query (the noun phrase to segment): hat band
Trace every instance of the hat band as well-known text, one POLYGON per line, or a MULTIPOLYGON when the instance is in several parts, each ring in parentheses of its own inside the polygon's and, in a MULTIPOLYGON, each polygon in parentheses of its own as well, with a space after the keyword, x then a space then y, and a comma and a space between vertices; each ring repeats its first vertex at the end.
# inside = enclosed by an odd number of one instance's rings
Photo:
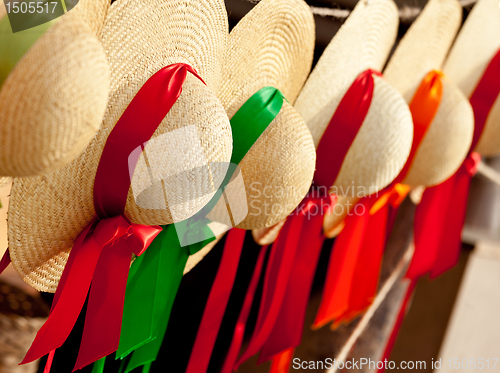
POLYGON ((90 293, 82 340, 75 368, 79 369, 116 350, 118 346, 126 285, 132 253, 139 255, 143 253, 162 228, 129 223, 123 216, 128 191, 131 182, 129 174, 129 155, 133 149, 148 141, 180 95, 188 72, 201 79, 193 68, 185 64, 174 64, 160 70, 148 80, 134 97, 108 137, 99 163, 94 186, 94 202, 98 219, 89 225, 78 237, 72 249, 56 292, 53 305, 48 319, 38 333, 22 363, 28 363, 54 350, 63 344, 70 333, 81 311, 90 288, 90 293))
POLYGON ((374 80, 373 75, 381 76, 380 73, 370 69, 361 73, 352 84, 342 99, 327 127, 318 145, 317 152, 317 160, 316 171, 314 177, 315 183, 321 186, 332 187, 340 171, 343 162, 349 149, 361 127, 370 107, 373 95, 374 85, 374 80))
MULTIPOLYGON (((171 309, 179 286, 188 257, 201 249, 208 243, 214 240, 215 236, 208 226, 209 220, 205 218, 222 196, 236 168, 254 144, 280 112, 285 98, 279 90, 273 87, 264 87, 249 98, 241 107, 230 121, 233 139, 233 149, 231 164, 223 182, 215 195, 207 205, 193 217, 181 222, 166 226, 145 254, 136 260, 131 269, 135 275, 129 277, 125 302, 122 332, 116 357, 123 358, 132 352, 131 358, 126 364, 124 372, 128 372, 140 366, 145 365, 155 360, 166 331, 171 309), (158 289, 166 287, 170 289, 167 297, 159 289, 145 299, 143 289, 158 289), (198 232, 197 243, 191 244, 188 235, 198 232), (147 316, 137 319, 138 314, 147 316)), ((196 372, 204 371, 210 357, 217 333, 216 320, 221 320, 231 290, 239 260, 245 231, 237 229, 229 232, 222 260, 206 306, 204 314, 192 352, 188 370, 196 372)))

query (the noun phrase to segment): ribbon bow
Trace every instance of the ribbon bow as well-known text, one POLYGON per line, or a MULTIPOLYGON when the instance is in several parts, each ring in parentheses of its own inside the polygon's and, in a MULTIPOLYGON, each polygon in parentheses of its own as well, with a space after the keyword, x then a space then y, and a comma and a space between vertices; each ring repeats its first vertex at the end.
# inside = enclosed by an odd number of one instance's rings
POLYGON ((116 244, 123 245, 123 242, 127 244, 129 251, 130 251, 139 257, 148 247, 161 230, 160 226, 150 226, 130 223, 121 215, 116 217, 105 219, 98 221, 93 234, 92 237, 102 249, 107 248, 116 244))
POLYGON ((130 224, 122 215, 112 218, 97 220, 87 227, 77 238, 59 284, 49 318, 39 331, 22 364, 30 362, 61 346, 68 336, 80 313, 90 288, 89 302, 80 351, 75 366, 76 370, 116 350, 121 327, 121 308, 124 300, 126 281, 132 253, 140 256, 162 229, 159 227, 130 224))
MULTIPOLYGON (((139 258, 133 266, 133 271, 140 275, 131 276, 128 284, 123 327, 117 358, 123 358, 134 351, 129 361, 124 361, 124 373, 142 365, 147 367, 156 359, 167 328, 169 317, 188 257, 201 249, 216 238, 208 225, 209 221, 206 217, 218 201, 236 169, 236 165, 240 162, 260 136, 279 113, 282 107, 284 98, 280 91, 272 87, 264 87, 247 100, 230 121, 233 134, 233 152, 229 169, 221 186, 209 203, 193 217, 167 227, 153 243, 147 254, 139 258), (136 316, 146 314, 152 317, 141 317, 139 322, 136 316), (150 289, 145 295, 144 288, 150 289)), ((234 280, 246 231, 232 228, 227 237, 222 261, 207 304, 187 370, 198 373, 206 370, 210 356, 234 280)))
POLYGON ((113 352, 118 348, 127 280, 132 254, 141 255, 162 230, 159 226, 147 226, 129 223, 123 215, 131 180, 130 167, 135 169, 135 164, 129 164, 129 156, 132 151, 149 140, 182 92, 182 86, 189 71, 201 80, 193 68, 185 64, 173 64, 158 71, 139 90, 118 121, 108 137, 101 156, 94 184, 94 206, 98 218, 86 228, 76 239, 57 289, 49 318, 39 331, 31 347, 22 363, 28 363, 50 352, 45 371, 49 371, 55 349, 62 345, 70 333, 80 313, 90 289, 87 312, 80 348, 74 370, 79 369, 113 352), (136 125, 141 118, 141 127, 136 125))

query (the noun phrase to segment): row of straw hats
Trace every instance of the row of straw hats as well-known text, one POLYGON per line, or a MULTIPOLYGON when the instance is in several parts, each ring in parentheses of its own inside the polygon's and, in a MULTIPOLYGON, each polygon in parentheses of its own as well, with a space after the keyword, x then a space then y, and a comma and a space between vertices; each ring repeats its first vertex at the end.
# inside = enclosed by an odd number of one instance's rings
MULTIPOLYGON (((230 162, 232 141, 229 119, 258 89, 271 85, 281 90, 286 98, 281 111, 240 163, 247 194, 248 211, 262 204, 290 206, 279 213, 248 215, 237 227, 252 230, 259 243, 272 242, 286 216, 301 202, 313 180, 316 147, 344 94, 357 76, 366 69, 383 70, 395 41, 398 24, 397 8, 391 0, 360 1, 326 49, 310 76, 314 46, 314 21, 309 7, 303 0, 262 0, 229 34, 226 9, 222 0, 184 1, 118 0, 111 5, 105 0, 81 0, 74 10, 54 22, 49 31, 36 42, 10 72, 0 90, 0 113, 0 175, 15 176, 9 208, 9 246, 12 262, 23 279, 38 290, 54 292, 76 236, 94 219, 93 181, 107 136, 138 90, 160 68, 180 61, 195 67, 207 85, 188 75, 182 94, 153 137, 185 128, 195 128, 204 152, 184 155, 189 142, 181 136, 176 140, 177 152, 163 145, 145 150, 154 173, 161 176, 171 169, 182 171, 197 165, 230 162), (263 193, 265 187, 299 191, 295 193, 263 193), (249 188, 260 188, 259 198, 253 198, 249 188)), ((376 75, 373 101, 360 130, 346 156, 332 191, 365 190, 356 196, 340 195, 339 204, 379 191, 391 183, 404 166, 412 145, 413 125, 407 104, 427 71, 442 68, 446 75, 441 106, 417 153, 404 183, 414 186, 433 186, 447 179, 461 164, 471 143, 474 119, 467 99, 496 49, 500 47, 498 4, 492 0, 480 0, 451 47, 461 23, 461 10, 457 0, 431 0, 390 58, 382 78, 376 75)), ((200 192, 211 188, 210 180, 201 180, 205 184, 165 185, 163 193, 183 202, 175 220, 188 218, 201 209, 211 197, 200 192)), ((124 215, 135 224, 162 225, 175 222, 166 200, 163 209, 143 208, 130 189, 124 215)), ((486 155, 500 154, 499 118, 500 100, 496 100, 477 150, 486 155)), ((325 219, 326 231, 335 231, 345 215, 333 215, 325 219)), ((140 197, 158 207, 158 191, 146 187, 140 197)), ((132 185, 149 184, 149 174, 141 170, 133 175, 132 185)), ((220 179, 222 171, 212 168, 212 177, 220 179)), ((206 251, 187 264, 191 268, 206 251)))

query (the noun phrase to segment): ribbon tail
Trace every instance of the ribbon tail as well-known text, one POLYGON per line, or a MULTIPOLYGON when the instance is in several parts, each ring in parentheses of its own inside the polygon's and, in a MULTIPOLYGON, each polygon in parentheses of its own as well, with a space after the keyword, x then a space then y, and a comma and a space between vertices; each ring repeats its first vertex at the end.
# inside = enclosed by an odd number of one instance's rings
MULTIPOLYGON (((285 295, 277 318, 273 328, 260 353, 258 363, 266 361, 283 352, 294 348, 300 344, 302 337, 305 319, 305 315, 315 272, 324 240, 322 232, 324 216, 321 214, 317 214, 304 223, 298 244, 298 248, 290 275, 285 295)), ((301 217, 303 220, 307 217, 301 217)))
POLYGON ((441 248, 438 252, 434 266, 430 274, 431 278, 435 278, 453 267, 458 263, 461 247, 461 233, 465 222, 468 198, 471 182, 471 178, 465 170, 459 174, 455 180, 454 190, 453 195, 447 208, 448 214, 440 244, 441 248))
POLYGON ((3 273, 3 272, 11 262, 10 254, 9 249, 7 249, 2 258, 0 262, 0 274, 3 273))
POLYGON ((137 258, 131 267, 126 290, 121 336, 116 358, 122 359, 141 346, 152 341, 156 338, 161 318, 166 307, 168 290, 172 281, 173 268, 169 267, 177 263, 178 251, 174 250, 172 243, 168 241, 168 235, 165 228, 155 239, 144 254, 137 258))
POLYGON ((244 302, 238 318, 233 336, 221 373, 231 373, 235 365, 244 338, 245 328, 251 309, 254 297, 260 278, 265 257, 269 247, 266 245, 261 248, 247 292, 245 296, 244 302))
POLYGON ((44 369, 43 373, 50 373, 50 372, 52 365, 55 353, 55 350, 52 350, 48 355, 46 363, 44 369))
POLYGON ((431 271, 435 276, 450 268, 457 262, 461 244, 461 232, 465 218, 467 196, 471 178, 460 169, 456 174, 440 185, 426 189, 416 210, 414 226, 414 232, 415 252, 406 275, 407 278, 415 279, 431 271))
POLYGON ((270 370, 270 373, 285 373, 289 372, 293 355, 294 353, 294 348, 291 348, 277 355, 273 358, 270 370))
POLYGON ((248 346, 244 353, 238 360, 235 366, 235 370, 241 364, 260 350, 271 332, 279 312, 286 290, 295 256, 297 249, 297 245, 303 221, 303 219, 297 215, 293 215, 288 218, 275 243, 272 247, 268 265, 266 271, 263 288, 262 299, 259 310, 256 325, 248 346))
POLYGON ((80 369, 116 351, 119 343, 126 287, 132 251, 126 241, 117 241, 113 246, 103 249, 97 264, 91 286, 81 345, 75 366, 73 371, 80 369))
MULTIPOLYGON (((397 338, 398 334, 408 310, 411 302, 412 296, 416 287, 416 280, 412 280, 409 285, 402 303, 395 323, 390 336, 387 342, 385 350, 383 355, 380 361, 385 361, 389 359, 391 353, 397 338)), ((385 370, 385 366, 377 371, 379 373, 383 373, 385 370)))
POLYGON ((103 357, 103 358, 97 361, 93 364, 93 368, 91 373, 103 373, 105 365, 106 357, 103 357))
MULTIPOLYGON (((343 230, 335 242, 330 258, 329 264, 322 301, 314 322, 313 328, 317 329, 338 318, 348 311, 349 307, 349 298, 352 288, 352 280, 356 265, 362 245, 366 228, 370 218, 369 213, 370 207, 365 207, 365 213, 359 216, 355 215, 348 216, 343 230)), ((362 199, 360 203, 366 203, 366 199, 362 199)))
POLYGON ((370 217, 363 240, 353 276, 352 287, 356 291, 351 291, 349 299, 349 305, 348 312, 341 317, 342 321, 348 322, 364 311, 372 304, 377 292, 379 278, 382 259, 387 239, 388 229, 387 229, 390 207, 386 205, 370 217))
POLYGON ((84 240, 91 226, 88 226, 80 235, 73 246, 55 295, 53 305, 48 319, 38 332, 33 343, 21 364, 25 364, 36 360, 61 346, 69 335, 78 317, 85 302, 93 275, 101 250, 94 240, 89 239, 84 244, 84 240))
POLYGON ((219 330, 233 286, 244 242, 246 231, 234 228, 229 231, 220 265, 214 282, 211 289, 209 296, 191 353, 186 373, 202 373, 206 372, 219 330))
MULTIPOLYGON (((126 365, 125 373, 128 373, 141 366, 147 367, 151 363, 155 361, 157 357, 166 332, 173 304, 183 276, 183 272, 189 256, 189 251, 187 247, 181 247, 175 229, 173 225, 166 226, 161 234, 162 245, 156 250, 162 250, 161 261, 158 273, 162 276, 158 281, 165 281, 165 288, 162 284, 162 289, 165 289, 165 293, 160 293, 155 295, 165 300, 164 308, 159 309, 160 315, 157 328, 154 339, 136 349, 131 355, 130 359, 126 365)), ((143 255, 148 255, 149 250, 143 255)))

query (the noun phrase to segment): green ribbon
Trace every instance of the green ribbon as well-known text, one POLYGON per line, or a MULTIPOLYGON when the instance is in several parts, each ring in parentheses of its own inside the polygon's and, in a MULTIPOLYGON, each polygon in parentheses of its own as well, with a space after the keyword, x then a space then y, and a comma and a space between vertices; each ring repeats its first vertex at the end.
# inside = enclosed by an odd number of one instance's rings
POLYGON ((153 361, 155 361, 164 338, 173 304, 182 279, 185 266, 189 256, 195 253, 214 240, 215 236, 208 226, 209 221, 206 216, 216 204, 237 168, 236 166, 279 113, 282 107, 284 98, 280 91, 272 87, 265 87, 252 96, 238 111, 231 120, 233 140, 233 153, 228 171, 221 186, 207 205, 193 217, 172 225, 164 226, 162 232, 158 235, 145 253, 134 261, 128 279, 120 342, 116 358, 123 359, 132 352, 132 356, 123 361, 121 372, 127 373, 138 367, 143 366, 143 373, 147 373, 153 361), (201 241, 184 247, 179 241, 178 232, 188 242, 201 241))
POLYGON ((8 16, 5 16, 0 19, 0 89, 10 73, 16 65, 28 51, 53 24, 56 21, 51 21, 40 25, 30 29, 14 33, 12 32, 8 16))
POLYGON ((91 373, 103 373, 105 365, 106 357, 104 357, 97 361, 93 364, 93 368, 91 373))

